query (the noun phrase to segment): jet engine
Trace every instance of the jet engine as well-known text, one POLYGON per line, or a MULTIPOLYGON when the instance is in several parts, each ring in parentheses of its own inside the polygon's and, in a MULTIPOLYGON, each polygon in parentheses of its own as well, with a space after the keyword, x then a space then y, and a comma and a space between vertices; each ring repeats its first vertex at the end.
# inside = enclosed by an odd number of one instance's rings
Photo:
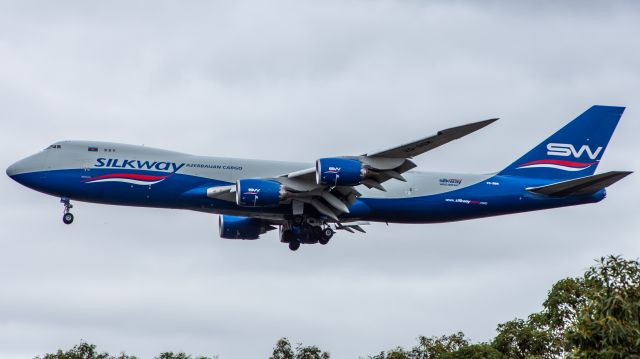
POLYGON ((343 158, 324 158, 316 160, 316 180, 319 185, 342 186, 355 186, 361 184, 362 180, 367 176, 367 170, 361 162, 355 159, 343 158))
POLYGON ((286 193, 281 183, 275 180, 255 179, 241 179, 236 182, 236 202, 238 206, 251 207, 259 207, 278 206, 280 201, 286 193))
POLYGON ((220 237, 227 239, 251 239, 249 240, 257 239, 262 232, 263 234, 263 225, 262 220, 255 218, 243 217, 239 216, 221 215, 219 218, 219 223, 220 237))

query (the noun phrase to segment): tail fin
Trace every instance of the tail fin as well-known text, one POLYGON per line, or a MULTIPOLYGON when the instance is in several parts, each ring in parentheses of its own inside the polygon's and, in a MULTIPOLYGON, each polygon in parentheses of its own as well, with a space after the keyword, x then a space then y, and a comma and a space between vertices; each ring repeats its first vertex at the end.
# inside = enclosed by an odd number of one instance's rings
POLYGON ((603 106, 596 105, 590 108, 516 161, 500 172, 499 175, 508 175, 561 180, 583 177, 593 175, 625 107, 603 106))

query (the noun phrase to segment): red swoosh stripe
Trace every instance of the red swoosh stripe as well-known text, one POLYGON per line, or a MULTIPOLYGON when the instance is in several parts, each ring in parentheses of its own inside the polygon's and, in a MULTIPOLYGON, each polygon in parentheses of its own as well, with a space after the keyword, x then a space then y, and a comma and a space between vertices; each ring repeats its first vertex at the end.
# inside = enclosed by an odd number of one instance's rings
POLYGON ((550 159, 546 160, 538 160, 525 163, 520 165, 520 167, 525 166, 539 164, 553 164, 572 167, 587 167, 593 164, 596 164, 597 162, 586 163, 569 161, 563 160, 553 160, 550 159))
POLYGON ((172 175, 161 176, 157 176, 138 174, 130 174, 125 173, 121 174, 110 174, 94 177, 84 180, 84 182, 104 179, 115 178, 131 179, 145 181, 156 181, 164 179, 172 175))

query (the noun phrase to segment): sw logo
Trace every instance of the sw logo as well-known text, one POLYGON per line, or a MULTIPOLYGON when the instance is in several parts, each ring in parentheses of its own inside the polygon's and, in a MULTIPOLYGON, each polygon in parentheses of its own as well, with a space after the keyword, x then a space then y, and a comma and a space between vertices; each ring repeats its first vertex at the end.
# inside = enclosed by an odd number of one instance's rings
POLYGON ((584 152, 591 160, 595 160, 599 154, 602 150, 602 147, 597 147, 595 151, 592 151, 588 145, 582 145, 578 151, 572 144, 552 143, 547 144, 548 155, 555 156, 560 156, 567 157, 572 156, 576 158, 580 158, 584 152))
MULTIPOLYGON (((580 162, 563 160, 549 159, 538 160, 525 163, 516 168, 518 169, 539 168, 549 168, 567 171, 582 171, 598 163, 598 161, 590 162, 580 162)), ((547 155, 552 156, 568 157, 572 156, 578 159, 585 153, 591 160, 595 160, 603 149, 603 147, 597 147, 594 152, 588 145, 583 145, 577 150, 572 144, 556 143, 548 143, 546 147, 547 149, 547 155)))
POLYGON ((340 167, 329 167, 327 171, 324 172, 326 173, 339 173, 341 169, 340 167))

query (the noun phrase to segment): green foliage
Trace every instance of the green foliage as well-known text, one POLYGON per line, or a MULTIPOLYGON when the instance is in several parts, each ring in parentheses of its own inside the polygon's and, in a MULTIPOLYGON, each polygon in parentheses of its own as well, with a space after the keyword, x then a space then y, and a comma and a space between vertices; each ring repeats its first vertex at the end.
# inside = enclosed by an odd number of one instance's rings
POLYGON ((563 330, 576 323, 576 315, 578 311, 585 303, 585 295, 586 289, 584 281, 579 278, 567 278, 561 280, 554 284, 543 304, 545 320, 551 327, 563 330))
POLYGON ((408 352, 400 347, 369 358, 373 359, 451 359, 474 358, 537 359, 566 358, 576 359, 599 358, 615 359, 630 358, 640 359, 640 265, 638 261, 622 259, 618 256, 609 256, 601 259, 580 278, 566 278, 555 283, 543 304, 544 309, 540 312, 530 315, 526 320, 517 318, 497 326, 497 336, 488 344, 478 344, 470 345, 462 333, 441 337, 419 338, 419 344, 408 352))
POLYGON ((184 353, 162 352, 159 356, 155 357, 155 359, 191 359, 191 357, 184 353))
POLYGON ((317 346, 304 346, 301 344, 296 345, 295 354, 289 341, 285 336, 277 341, 276 345, 269 359, 330 359, 330 354, 326 352, 321 351, 317 346))
MULTIPOLYGON (((46 354, 42 357, 38 356, 34 359, 139 359, 135 356, 132 356, 122 353, 118 356, 112 356, 106 352, 100 353, 96 350, 96 345, 87 343, 81 340, 81 343, 66 351, 59 350, 55 353, 46 354)), ((157 359, 217 359, 217 357, 211 357, 201 356, 193 357, 184 353, 165 352, 154 358, 157 359)))
POLYGON ((420 336, 418 339, 418 345, 414 346, 411 350, 407 351, 401 347, 398 347, 387 352, 382 352, 377 355, 368 357, 371 359, 441 359, 446 354, 454 352, 469 345, 469 341, 467 340, 462 332, 458 332, 451 335, 446 335, 439 337, 428 337, 420 336))
POLYGON ((81 343, 75 346, 71 349, 67 351, 63 351, 59 349, 56 353, 45 354, 43 357, 36 356, 35 359, 138 359, 134 356, 129 356, 123 353, 116 357, 112 356, 107 353, 99 353, 96 348, 96 345, 87 343, 81 340, 81 343))
POLYGON ((558 281, 552 288, 543 304, 544 308, 542 312, 533 314, 526 320, 516 319, 498 326, 498 334, 491 344, 508 358, 526 358, 532 356, 543 358, 569 357, 574 358, 640 358, 640 264, 636 261, 623 259, 617 255, 600 258, 597 265, 590 268, 582 278, 569 278, 558 281))
POLYGON ((461 331, 448 336, 434 337, 428 337, 420 336, 418 339, 419 344, 412 349, 409 354, 409 358, 414 359, 437 359, 441 358, 443 354, 450 353, 470 344, 461 331))
POLYGON ((183 352, 176 353, 170 352, 164 352, 159 355, 159 356, 155 357, 155 359, 217 359, 217 356, 213 357, 200 356, 194 357, 183 352))
POLYGON ((482 343, 484 344, 473 344, 464 346, 457 350, 450 353, 447 353, 441 356, 442 359, 504 359, 508 358, 499 351, 490 345, 482 343))
POLYGON ((302 344, 298 344, 296 348, 296 354, 295 359, 330 359, 329 353, 323 352, 316 346, 303 346, 302 344))
POLYGON ((407 359, 408 355, 406 351, 401 347, 397 347, 393 349, 392 349, 387 352, 383 351, 376 355, 367 357, 370 359, 407 359))
POLYGON ((577 313, 586 303, 586 297, 588 290, 584 280, 580 278, 567 278, 561 280, 554 284, 543 304, 544 310, 540 313, 535 313, 529 317, 541 328, 545 328, 549 334, 551 353, 558 357, 563 357, 573 349, 573 344, 567 340, 565 334, 568 329, 576 325, 577 321, 577 313))
POLYGON ((597 265, 590 268, 585 274, 583 279, 587 288, 585 304, 578 311, 575 325, 568 330, 566 334, 568 340, 575 348, 574 358, 640 358, 640 264, 636 261, 623 259, 618 256, 601 257, 597 265))
POLYGON ((268 359, 293 359, 295 358, 293 350, 290 343, 286 337, 283 337, 277 341, 277 342, 272 354, 268 359))
POLYGON ((557 353, 554 353, 551 343, 551 334, 545 330, 541 328, 537 321, 530 319, 526 321, 518 318, 499 325, 497 328, 498 334, 492 342, 492 346, 507 357, 517 359, 522 359, 530 357, 551 358, 557 357, 557 353))

